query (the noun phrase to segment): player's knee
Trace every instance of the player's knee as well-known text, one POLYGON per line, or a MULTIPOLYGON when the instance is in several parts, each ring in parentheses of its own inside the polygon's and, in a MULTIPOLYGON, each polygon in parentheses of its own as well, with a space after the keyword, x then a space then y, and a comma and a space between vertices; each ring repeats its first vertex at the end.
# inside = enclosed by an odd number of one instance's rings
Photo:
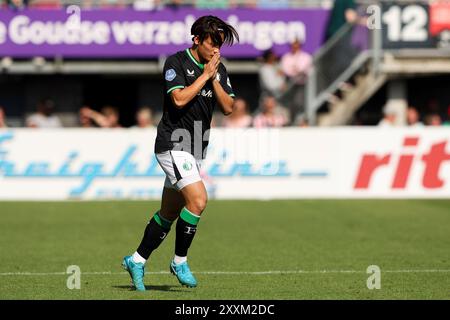
POLYGON ((189 206, 194 213, 198 213, 198 214, 202 213, 205 209, 207 204, 207 197, 205 196, 199 196, 191 200, 189 203, 189 206))

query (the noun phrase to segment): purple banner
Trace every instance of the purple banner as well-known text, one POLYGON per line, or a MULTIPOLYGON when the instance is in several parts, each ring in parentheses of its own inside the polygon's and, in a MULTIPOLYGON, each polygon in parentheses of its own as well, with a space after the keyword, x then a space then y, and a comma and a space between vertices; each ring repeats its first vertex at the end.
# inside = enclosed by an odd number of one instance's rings
POLYGON ((48 57, 60 56, 75 58, 152 58, 163 54, 168 55, 191 45, 190 27, 197 18, 204 15, 215 15, 225 20, 236 28, 240 36, 240 43, 232 47, 224 47, 222 51, 225 57, 236 58, 255 57, 260 55, 262 51, 273 47, 278 54, 286 53, 290 43, 295 37, 304 41, 303 49, 311 54, 321 46, 329 10, 319 9, 276 10, 239 9, 227 10, 166 9, 158 11, 108 10, 81 10, 80 15, 68 14, 62 10, 27 10, 16 13, 4 10, 0 12, 0 56, 23 57, 41 56, 48 57))

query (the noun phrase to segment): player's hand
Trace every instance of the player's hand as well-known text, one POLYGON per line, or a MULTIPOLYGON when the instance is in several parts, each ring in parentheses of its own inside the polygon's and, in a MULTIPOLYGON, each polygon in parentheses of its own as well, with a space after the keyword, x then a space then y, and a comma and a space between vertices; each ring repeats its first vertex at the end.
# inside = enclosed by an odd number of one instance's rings
POLYGON ((219 49, 214 49, 214 54, 216 55, 217 53, 218 57, 218 62, 216 67, 215 72, 212 77, 211 79, 214 80, 216 79, 217 74, 220 63, 220 53, 219 49))
POLYGON ((204 68, 204 72, 208 77, 208 79, 214 79, 217 73, 220 62, 220 53, 218 52, 216 52, 211 60, 206 64, 204 68))

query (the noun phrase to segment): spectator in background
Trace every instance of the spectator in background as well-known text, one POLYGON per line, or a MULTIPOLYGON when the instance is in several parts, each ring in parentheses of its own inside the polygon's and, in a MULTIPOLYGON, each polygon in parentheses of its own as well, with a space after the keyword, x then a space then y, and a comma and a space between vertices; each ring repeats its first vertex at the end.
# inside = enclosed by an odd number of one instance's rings
POLYGON ((290 111, 291 117, 291 122, 293 122, 298 114, 304 113, 305 87, 307 77, 310 73, 312 68, 312 56, 302 50, 301 44, 299 40, 295 40, 291 45, 291 50, 282 56, 281 63, 282 70, 289 80, 289 93, 285 96, 289 97, 286 105, 290 111))
POLYGON ((396 110, 388 105, 386 105, 383 111, 384 115, 380 122, 378 124, 379 127, 392 127, 396 126, 397 115, 396 110))
MULTIPOLYGON (((355 30, 354 26, 358 24, 363 25, 366 30, 367 18, 358 14, 356 4, 354 0, 334 0, 333 7, 329 16, 325 32, 325 42, 329 41, 338 31, 346 25, 349 26, 348 30, 342 34, 329 51, 322 58, 323 62, 321 67, 319 80, 319 86, 325 88, 329 86, 340 74, 342 74, 349 65, 349 61, 351 61, 359 54, 360 49, 352 43, 352 38, 355 30)), ((349 90, 354 86, 355 82, 354 78, 350 78, 347 82, 343 82, 338 85, 341 90, 349 90)), ((338 96, 342 95, 342 92, 337 92, 338 96)))
POLYGON ((121 128, 121 125, 119 123, 119 113, 118 109, 112 106, 104 106, 101 110, 101 112, 98 112, 88 107, 83 107, 80 111, 80 115, 88 118, 94 121, 95 124, 102 128, 121 128))
POLYGON ((186 3, 185 1, 181 0, 171 0, 167 2, 165 6, 168 8, 175 9, 177 9, 185 7, 190 7, 192 6, 191 3, 186 3))
POLYGON ((88 106, 84 106, 80 109, 79 114, 79 122, 81 127, 84 128, 92 128, 96 127, 92 119, 86 115, 83 111, 83 110, 91 108, 88 106))
POLYGON ((343 26, 348 23, 353 24, 357 22, 358 18, 358 14, 356 10, 356 5, 354 0, 334 0, 333 7, 330 13, 329 18, 326 29, 325 36, 325 41, 327 41, 343 26))
POLYGON ((234 6, 249 8, 256 8, 257 6, 257 0, 235 0, 233 1, 237 4, 234 6))
POLYGON ((285 114, 281 110, 277 103, 275 97, 268 95, 263 97, 261 109, 261 112, 257 114, 253 120, 253 125, 255 128, 276 127, 281 127, 287 125, 288 119, 285 114))
POLYGON ((285 9, 289 8, 290 0, 257 0, 257 7, 263 9, 285 9))
POLYGON ((153 115, 152 110, 149 106, 144 106, 139 109, 136 114, 136 120, 137 124, 131 128, 149 128, 153 127, 153 115))
POLYGON ((123 9, 126 8, 127 2, 126 4, 126 0, 100 0, 100 6, 102 9, 119 8, 123 9))
MULTIPOLYGON (((61 0, 48 0, 36 1, 32 1, 30 0, 29 3, 29 7, 31 7, 34 9, 59 9, 63 8, 63 4, 64 5, 61 0)), ((84 6, 84 3, 81 5, 84 6)))
POLYGON ((20 11, 26 9, 26 8, 28 5, 29 1, 27 0, 7 0, 6 2, 9 9, 13 10, 14 11, 20 11))
POLYGON ((2 106, 0 106, 0 128, 8 128, 7 124, 6 123, 6 118, 4 110, 2 106))
POLYGON ((302 45, 297 38, 291 45, 290 51, 283 55, 281 59, 281 65, 283 73, 290 79, 298 83, 305 84, 307 76, 310 73, 312 65, 312 56, 306 52, 302 51, 302 45))
POLYGON ((426 118, 426 125, 431 126, 441 126, 442 124, 442 120, 440 115, 436 113, 431 113, 433 114, 429 114, 426 118))
POLYGON ((54 115, 55 108, 55 104, 53 100, 49 99, 45 99, 38 102, 37 107, 37 112, 29 116, 26 120, 26 126, 33 128, 61 128, 62 124, 58 116, 54 115))
POLYGON ((300 114, 302 115, 297 116, 295 120, 294 125, 298 127, 308 127, 309 125, 308 120, 305 114, 300 114))
POLYGON ((415 127, 419 127, 424 125, 422 124, 424 123, 420 122, 420 117, 418 112, 416 108, 412 107, 409 107, 407 110, 407 122, 408 126, 415 127))
POLYGON ((228 0, 196 0, 195 2, 195 6, 200 9, 228 9, 230 6, 230 1, 228 0))
POLYGON ((164 6, 164 5, 161 0, 135 0, 133 3, 133 9, 136 10, 146 11, 157 10, 161 10, 164 6))
POLYGON ((278 63, 278 59, 276 55, 271 48, 263 53, 263 63, 259 71, 259 80, 261 89, 263 94, 267 94, 272 95, 278 98, 285 92, 287 88, 286 79, 283 72, 278 63))
POLYGON ((248 112, 248 107, 247 102, 242 98, 238 97, 234 99, 233 108, 233 112, 223 120, 223 126, 229 128, 245 128, 251 126, 252 122, 252 118, 248 112))
POLYGON ((120 128, 122 127, 119 122, 119 110, 115 107, 108 105, 106 106, 105 106, 101 109, 101 113, 105 116, 109 128, 120 128))

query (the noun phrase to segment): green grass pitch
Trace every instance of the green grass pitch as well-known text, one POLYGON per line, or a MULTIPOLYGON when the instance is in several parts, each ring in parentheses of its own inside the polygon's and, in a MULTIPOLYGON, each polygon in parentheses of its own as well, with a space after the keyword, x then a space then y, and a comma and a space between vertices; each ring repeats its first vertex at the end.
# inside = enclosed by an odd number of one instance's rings
POLYGON ((270 299, 450 299, 450 200, 294 200, 290 201, 211 201, 200 222, 197 235, 189 252, 189 262, 200 284, 196 289, 183 288, 167 270, 173 254, 175 227, 148 262, 145 280, 148 291, 141 293, 130 290, 130 277, 120 267, 122 257, 133 252, 140 241, 147 221, 159 206, 159 202, 130 201, 90 202, 0 202, 0 299, 270 299), (68 265, 78 265, 81 270, 81 289, 69 290, 66 285, 68 276, 65 272, 68 265), (381 268, 381 289, 368 290, 366 283, 369 276, 365 271, 370 264, 381 268))

